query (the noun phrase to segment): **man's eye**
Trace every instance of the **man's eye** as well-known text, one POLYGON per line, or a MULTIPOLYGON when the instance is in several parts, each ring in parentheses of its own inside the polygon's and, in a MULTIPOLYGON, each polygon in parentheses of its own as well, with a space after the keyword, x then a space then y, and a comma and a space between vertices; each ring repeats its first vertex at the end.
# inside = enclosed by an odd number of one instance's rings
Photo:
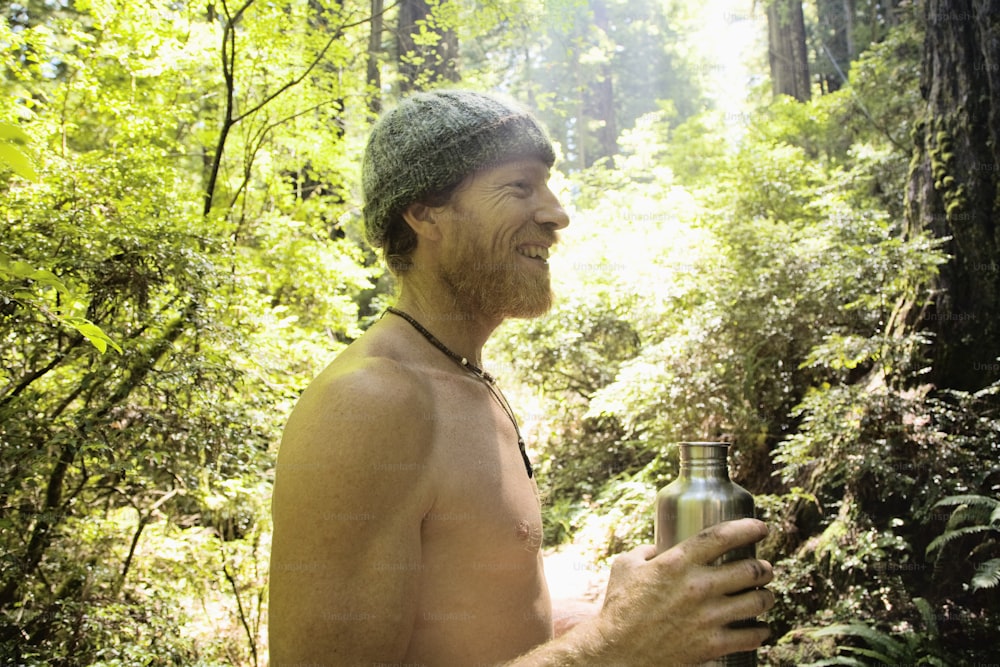
POLYGON ((526 181, 520 180, 522 181, 517 181, 510 183, 510 187, 526 192, 530 191, 531 185, 526 181))

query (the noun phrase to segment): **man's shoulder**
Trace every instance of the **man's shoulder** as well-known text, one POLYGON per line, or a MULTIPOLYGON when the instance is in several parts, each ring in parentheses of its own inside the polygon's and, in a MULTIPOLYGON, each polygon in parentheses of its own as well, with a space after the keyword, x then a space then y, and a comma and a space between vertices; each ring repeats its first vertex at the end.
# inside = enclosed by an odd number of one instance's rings
POLYGON ((404 361, 390 356, 349 350, 340 355, 316 377, 302 394, 286 426, 282 444, 283 448, 310 450, 311 455, 318 454, 317 450, 340 456, 348 456, 359 447, 366 451, 390 449, 401 455, 408 449, 411 456, 420 457, 430 445, 430 432, 420 428, 431 408, 429 393, 425 385, 427 380, 404 361))
POLYGON ((339 356, 325 368, 309 386, 307 392, 321 392, 325 398, 344 399, 354 398, 360 400, 381 398, 382 402, 389 403, 386 399, 396 396, 421 393, 425 379, 406 362, 392 356, 373 353, 355 353, 350 349, 339 356))

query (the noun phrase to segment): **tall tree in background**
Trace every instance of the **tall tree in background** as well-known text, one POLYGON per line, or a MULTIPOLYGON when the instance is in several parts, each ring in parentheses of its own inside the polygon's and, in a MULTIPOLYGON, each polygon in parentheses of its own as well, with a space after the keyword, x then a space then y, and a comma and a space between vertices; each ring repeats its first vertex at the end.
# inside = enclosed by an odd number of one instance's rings
POLYGON ((808 100, 811 94, 805 26, 801 0, 774 0, 767 7, 768 29, 769 61, 774 96, 788 95, 800 101, 808 100))
POLYGON ((399 3, 396 42, 401 91, 406 92, 422 89, 435 83, 459 81, 458 58, 459 45, 456 33, 450 26, 440 24, 440 15, 433 9, 443 7, 441 3, 431 3, 426 0, 403 0, 399 3))
POLYGON ((939 270, 937 300, 923 316, 922 325, 937 336, 931 351, 933 366, 931 381, 940 387, 976 390, 1000 378, 997 359, 1000 353, 1000 230, 997 223, 1000 212, 1000 8, 993 0, 928 0, 925 10, 926 29, 921 89, 926 105, 923 119, 914 134, 916 144, 907 194, 909 222, 912 231, 929 230, 940 239, 949 239, 945 247, 952 259, 939 270))
POLYGON ((667 110, 672 122, 680 122, 704 108, 705 96, 696 72, 700 63, 692 62, 688 7, 678 2, 602 0, 582 0, 562 6, 552 3, 534 40, 518 46, 529 54, 523 58, 525 77, 516 85, 534 100, 540 117, 565 150, 565 163, 572 169, 584 169, 600 161, 613 165, 609 159, 618 151, 618 133, 632 126, 638 118, 651 112, 667 110))
POLYGON ((818 30, 819 41, 817 59, 821 65, 817 67, 825 93, 838 90, 844 82, 840 75, 848 71, 850 62, 855 57, 854 24, 854 14, 856 10, 856 0, 817 0, 818 30))
MULTIPOLYGON (((597 122, 596 133, 601 157, 611 160, 617 151, 618 128, 616 121, 616 112, 614 100, 615 92, 611 62, 605 61, 601 66, 597 79, 591 87, 591 93, 593 97, 593 111, 597 122)), ((608 6, 604 0, 591 0, 590 5, 593 14, 595 26, 606 41, 611 28, 608 6)), ((612 161, 609 167, 614 166, 612 161)))
POLYGON ((370 4, 372 17, 370 29, 366 62, 366 81, 369 88, 369 111, 374 114, 378 114, 381 109, 381 92, 382 82, 379 55, 382 50, 382 44, 384 0, 371 0, 370 4))

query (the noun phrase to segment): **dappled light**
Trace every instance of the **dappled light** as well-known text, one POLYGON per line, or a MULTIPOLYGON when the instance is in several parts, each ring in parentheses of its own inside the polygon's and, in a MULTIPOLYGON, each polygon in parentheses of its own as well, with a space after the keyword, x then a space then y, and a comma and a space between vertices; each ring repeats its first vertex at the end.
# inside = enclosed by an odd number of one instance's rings
MULTIPOLYGON (((372 121, 409 91, 446 86, 500 92, 531 109, 552 136, 558 156, 548 184, 571 218, 547 260, 556 299, 546 315, 503 322, 486 345, 484 365, 511 400, 541 494, 543 552, 577 572, 552 575, 559 596, 599 599, 613 557, 652 540, 655 494, 678 476, 678 441, 728 441, 731 476, 756 497, 757 515, 771 526, 756 555, 774 564, 772 637, 757 653, 761 664, 988 664, 1000 629, 1000 236, 1000 46, 1000 11, 987 1, 552 0, 178 3, 7 3, 0 28, 4 76, 0 101, 0 664, 111 667, 139 665, 266 666, 271 495, 281 431, 306 385, 394 304, 399 284, 364 238, 360 160, 372 121)), ((359 612, 331 603, 330 615, 349 620, 359 612)))

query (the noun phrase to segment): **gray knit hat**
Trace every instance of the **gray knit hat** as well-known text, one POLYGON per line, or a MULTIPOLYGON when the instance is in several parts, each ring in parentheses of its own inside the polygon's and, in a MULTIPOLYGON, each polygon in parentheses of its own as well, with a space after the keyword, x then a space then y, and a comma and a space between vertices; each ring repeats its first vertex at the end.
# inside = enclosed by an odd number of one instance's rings
POLYGON ((381 117, 374 127, 367 143, 362 166, 363 212, 368 240, 374 247, 385 248, 392 221, 409 205, 427 195, 453 186, 473 172, 518 157, 537 157, 551 168, 555 158, 552 144, 540 124, 529 112, 502 98, 477 92, 458 90, 436 90, 412 95, 381 117))

